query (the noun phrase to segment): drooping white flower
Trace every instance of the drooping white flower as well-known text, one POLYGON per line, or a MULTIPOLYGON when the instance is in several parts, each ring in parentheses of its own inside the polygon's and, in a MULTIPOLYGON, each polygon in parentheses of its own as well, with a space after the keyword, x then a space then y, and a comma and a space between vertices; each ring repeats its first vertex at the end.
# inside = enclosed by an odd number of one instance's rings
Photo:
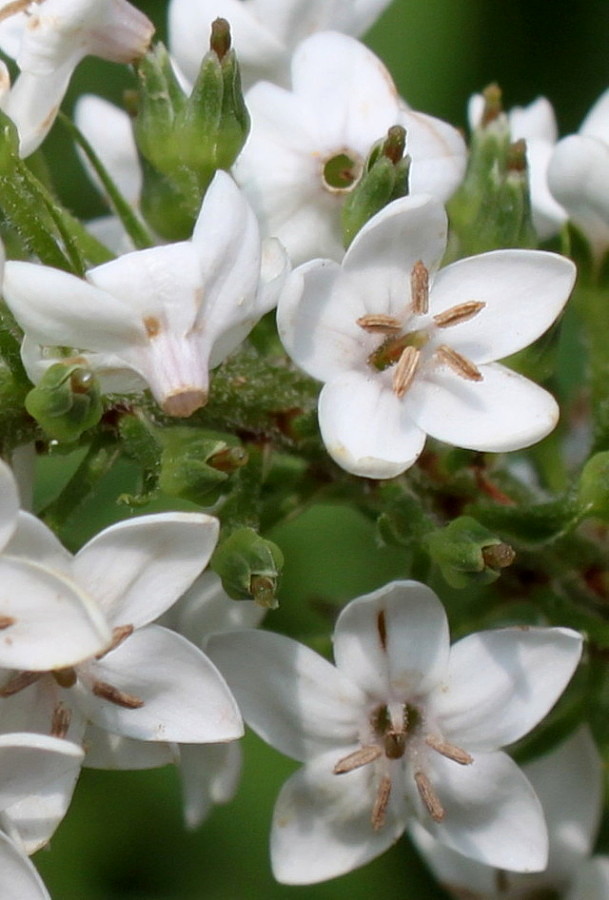
MULTIPOLYGON (((567 215, 564 209, 554 198, 550 192, 547 179, 549 162, 558 138, 558 128, 552 104, 542 95, 525 107, 514 107, 507 112, 511 141, 525 140, 533 224, 541 241, 545 240, 557 233, 566 220, 567 215)), ((471 127, 475 128, 480 122, 484 106, 484 97, 478 94, 471 97, 468 108, 468 115, 471 127)))
POLYGON ((0 105, 16 124, 20 137, 20 154, 26 157, 39 146, 51 127, 76 65, 87 55, 95 55, 111 61, 128 63, 145 54, 155 28, 145 15, 125 0, 34 0, 16 5, 10 0, 0 2, 0 48, 16 60, 21 72, 9 92, 4 69, 4 90, 0 105))
POLYGON ((258 80, 271 81, 285 86, 289 85, 289 71, 292 52, 300 41, 315 32, 330 29, 358 37, 369 28, 391 0, 171 0, 168 11, 169 47, 184 74, 194 83, 202 59, 202 49, 208 44, 211 22, 219 16, 230 22, 233 44, 238 55, 244 86, 248 87, 258 80))
POLYGON ((549 840, 548 866, 543 872, 528 874, 501 872, 460 855, 441 844, 415 823, 410 834, 438 879, 446 889, 457 897, 466 897, 472 900, 524 900, 538 896, 553 896, 567 900, 604 900, 609 894, 609 857, 590 857, 600 822, 603 802, 602 763, 590 732, 583 726, 556 749, 523 767, 541 802, 548 826, 549 840))
POLYGON ((271 839, 273 872, 280 882, 294 884, 315 883, 347 872, 382 854, 401 834, 414 817, 440 842, 474 859, 511 871, 543 870, 547 856, 547 834, 539 801, 519 768, 500 748, 524 736, 549 711, 572 675, 581 654, 581 636, 562 628, 510 628, 469 635, 450 648, 446 615, 433 591, 418 582, 395 582, 349 603, 340 613, 333 636, 336 667, 290 638, 266 632, 246 631, 211 637, 209 649, 235 694, 247 723, 276 749, 306 764, 284 784, 275 807, 271 839))
POLYGON ((438 271, 446 240, 446 217, 441 204, 429 197, 413 196, 393 202, 365 225, 349 248, 341 266, 330 260, 314 260, 296 269, 288 279, 278 307, 278 329, 284 345, 295 362, 313 377, 325 382, 319 400, 319 421, 325 446, 336 462, 351 473, 370 478, 392 478, 412 465, 422 451, 426 434, 456 446, 495 453, 525 447, 544 437, 556 424, 559 409, 551 395, 496 361, 530 344, 552 324, 565 304, 574 281, 575 268, 569 260, 554 254, 524 250, 499 250, 464 259, 438 271))
POLYGON ((248 196, 266 234, 280 238, 295 264, 318 256, 341 259, 344 253, 340 221, 342 201, 357 181, 373 144, 386 137, 389 127, 400 124, 407 130, 406 149, 412 160, 409 182, 410 193, 430 193, 445 202, 459 184, 465 170, 466 146, 456 129, 436 118, 407 109, 399 97, 388 71, 374 54, 355 39, 333 32, 321 32, 301 42, 292 59, 292 91, 262 81, 247 93, 246 102, 251 115, 251 133, 234 167, 234 175, 248 196))
POLYGON ((209 370, 220 364, 243 340, 261 316, 274 306, 286 271, 285 253, 275 240, 261 245, 256 218, 238 188, 226 173, 219 171, 208 189, 191 240, 130 253, 88 271, 85 280, 46 266, 10 261, 5 268, 4 297, 26 334, 23 353, 30 377, 37 382, 46 366, 62 358, 61 353, 37 352, 38 348, 64 346, 76 348, 75 355, 85 357, 110 389, 128 391, 148 386, 166 414, 187 417, 207 402, 209 370))

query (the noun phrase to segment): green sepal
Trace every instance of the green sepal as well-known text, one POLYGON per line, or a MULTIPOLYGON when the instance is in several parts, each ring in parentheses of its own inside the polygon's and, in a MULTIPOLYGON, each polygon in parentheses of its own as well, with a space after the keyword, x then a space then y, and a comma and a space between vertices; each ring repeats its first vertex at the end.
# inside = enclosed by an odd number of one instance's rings
POLYGON ((72 442, 78 440, 83 432, 96 425, 100 420, 103 410, 100 387, 96 377, 92 370, 82 363, 56 363, 47 369, 38 385, 29 392, 25 399, 26 410, 52 439, 64 442, 72 442))
POLYGON ((576 501, 581 518, 595 517, 605 521, 609 521, 609 450, 594 454, 586 463, 580 475, 577 487, 576 501))
POLYGON ((456 588, 464 588, 474 584, 490 584, 498 578, 502 569, 511 564, 516 556, 512 548, 470 516, 461 516, 442 528, 425 535, 424 544, 431 558, 439 567, 448 584, 456 588))
POLYGON ((224 589, 229 596, 236 600, 254 600, 261 606, 272 609, 278 606, 276 594, 283 565, 283 554, 277 545, 270 541, 261 537, 253 528, 241 527, 232 532, 217 548, 213 555, 210 566, 222 580, 224 589))
POLYGON ((348 247, 355 236, 366 222, 393 200, 408 194, 408 179, 410 164, 410 158, 404 155, 406 132, 401 126, 395 126, 389 129, 387 137, 374 146, 366 162, 362 176, 355 186, 347 195, 341 210, 341 221, 344 246, 348 247))
POLYGON ((211 432, 185 427, 177 427, 159 431, 159 438, 163 447, 160 459, 159 488, 165 493, 195 502, 210 505, 219 497, 231 474, 247 463, 248 456, 236 437, 231 435, 221 434, 215 435, 211 432))

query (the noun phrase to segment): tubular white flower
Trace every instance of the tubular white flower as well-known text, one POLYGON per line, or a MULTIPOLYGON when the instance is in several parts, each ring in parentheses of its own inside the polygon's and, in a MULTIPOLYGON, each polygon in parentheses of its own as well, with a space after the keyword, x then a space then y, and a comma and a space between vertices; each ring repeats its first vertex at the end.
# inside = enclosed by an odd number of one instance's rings
POLYGON ((507 629, 470 636, 450 649, 445 611, 431 589, 416 582, 394 582, 345 606, 333 632, 336 668, 306 648, 281 635, 249 631, 212 636, 208 648, 236 695, 245 719, 258 734, 282 752, 306 763, 283 787, 275 808, 271 844, 273 870, 279 882, 293 884, 318 882, 348 872, 380 854, 393 843, 413 818, 445 845, 480 862, 515 871, 543 870, 547 855, 547 835, 539 801, 521 771, 499 748, 522 737, 549 711, 568 682, 580 658, 582 638, 572 630, 556 628, 507 629), (484 698, 472 696, 473 682, 463 673, 466 654, 468 671, 484 671, 484 698))
POLYGON ((341 259, 344 253, 340 222, 341 203, 351 186, 334 187, 325 167, 344 157, 349 179, 357 180, 372 146, 385 137, 390 126, 403 125, 407 134, 407 152, 412 160, 409 182, 411 193, 429 193, 444 201, 452 194, 464 174, 466 151, 461 135, 451 126, 433 117, 406 109, 385 67, 371 51, 354 39, 334 32, 321 32, 299 44, 292 61, 292 91, 267 83, 259 83, 247 93, 246 100, 251 116, 251 133, 234 167, 235 178, 244 189, 261 222, 264 233, 280 238, 295 264, 318 256, 341 259))
POLYGON ((244 85, 248 87, 258 80, 262 79, 287 86, 289 82, 289 70, 291 55, 298 42, 314 32, 331 29, 358 37, 369 28, 391 0, 272 0, 171 0, 168 11, 169 45, 172 53, 186 76, 194 82, 198 73, 203 51, 209 41, 210 25, 217 16, 227 19, 231 26, 232 40, 238 55, 244 85))
POLYGON ((50 129, 75 67, 86 55, 95 55, 115 62, 130 63, 145 53, 155 28, 145 15, 125 0, 33 0, 28 4, 22 4, 22 11, 13 12, 11 0, 4 0, 0 5, 0 47, 9 55, 14 57, 21 71, 13 87, 1 101, 3 109, 16 123, 20 137, 20 154, 25 157, 37 148, 50 129), (1 20, 4 9, 8 17, 1 20))
POLYGON ((582 727, 555 749, 523 767, 541 802, 548 826, 549 840, 549 855, 547 868, 543 872, 527 874, 502 872, 499 889, 498 871, 448 849, 416 823, 411 826, 411 836, 440 882, 457 896, 466 896, 472 900, 519 900, 545 893, 558 897, 594 900, 605 900, 609 883, 609 857, 588 858, 593 848, 601 818, 603 789, 601 760, 588 728, 582 727))
POLYGON ((500 250, 461 260, 437 272, 445 248, 446 218, 443 208, 433 198, 412 196, 393 202, 365 225, 350 247, 341 266, 329 260, 314 260, 296 269, 288 279, 278 307, 278 327, 282 341, 293 360, 313 377, 325 382, 319 400, 320 427, 327 450, 338 464, 353 474, 373 478, 392 478, 411 466, 422 451, 426 434, 457 446, 496 453, 525 447, 544 437, 556 424, 559 409, 550 394, 495 361, 529 345, 551 325, 563 308, 575 279, 575 266, 563 257, 538 251, 500 250))
POLYGON ((243 340, 262 315, 274 306, 287 269, 286 255, 275 240, 261 245, 256 220, 244 197, 229 176, 219 171, 207 192, 191 240, 131 253, 89 271, 85 281, 58 270, 29 263, 10 262, 6 265, 3 296, 26 333, 24 360, 34 382, 40 377, 42 367, 63 357, 40 353, 45 362, 36 363, 30 356, 32 345, 74 347, 102 377, 112 375, 112 389, 133 390, 134 374, 142 387, 146 383, 166 414, 186 418, 207 402, 208 370, 220 364, 243 340))

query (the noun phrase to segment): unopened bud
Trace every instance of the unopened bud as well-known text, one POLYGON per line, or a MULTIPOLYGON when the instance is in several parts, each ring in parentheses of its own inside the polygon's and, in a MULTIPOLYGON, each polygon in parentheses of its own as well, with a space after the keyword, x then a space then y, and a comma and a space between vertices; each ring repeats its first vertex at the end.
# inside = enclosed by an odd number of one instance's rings
POLYGON ((498 578, 501 569, 507 567, 514 561, 515 555, 513 549, 490 532, 476 520, 468 516, 463 516, 454 520, 444 527, 428 534, 424 540, 431 558, 437 563, 446 581, 453 587, 462 588, 475 584, 489 584, 498 578))
POLYGON ((83 432, 97 424, 102 416, 101 394, 98 382, 93 373, 84 362, 56 363, 47 369, 38 385, 29 392, 24 403, 28 412, 51 438, 63 442, 77 441, 83 432))
POLYGON ((160 489, 167 494, 200 503, 204 500, 208 505, 217 499, 231 474, 247 463, 248 455, 232 435, 222 435, 197 429, 176 427, 159 431, 158 437, 163 447, 160 460, 160 470, 158 482, 160 489))
POLYGON ((221 577, 224 589, 229 596, 237 600, 243 599, 252 600, 267 608, 276 608, 278 604, 276 594, 283 565, 283 555, 277 545, 270 541, 261 537, 253 528, 241 527, 231 533, 217 548, 212 558, 211 568, 221 577))

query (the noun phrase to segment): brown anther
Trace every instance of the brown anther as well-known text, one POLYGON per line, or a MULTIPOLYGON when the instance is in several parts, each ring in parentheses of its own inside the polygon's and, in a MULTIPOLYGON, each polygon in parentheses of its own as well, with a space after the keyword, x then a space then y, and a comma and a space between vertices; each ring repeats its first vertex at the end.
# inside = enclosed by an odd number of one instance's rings
POLYGON ((459 747, 441 739, 433 735, 427 735, 425 739, 426 744, 445 757, 454 761, 462 765, 468 765, 473 763, 473 757, 464 750, 459 747))
POLYGON ((21 691, 37 681, 44 673, 40 672, 22 671, 9 680, 0 691, 0 697, 9 697, 21 691))
POLYGON ((436 353, 440 360, 450 368, 458 375, 466 380, 478 382, 484 379, 478 368, 468 359, 453 349, 445 345, 442 345, 437 348, 436 353))
POLYGON ((377 333, 389 335, 399 333, 401 329, 401 324, 397 319, 391 316, 383 314, 368 314, 358 318, 355 323, 364 330, 370 333, 377 333))
POLYGON ((96 659, 101 659, 113 650, 117 648, 124 640, 132 634, 134 630, 134 626, 128 623, 127 625, 114 627, 112 630, 112 637, 110 645, 100 653, 96 655, 96 659))
POLYGON ((391 789, 391 779, 387 776, 383 776, 380 781, 371 816, 371 822, 374 830, 376 831, 381 829, 385 823, 386 812, 389 801, 391 789))
POLYGON ((443 312, 433 316, 433 320, 437 327, 444 328, 452 326, 468 320, 472 318, 480 312, 486 305, 483 301, 468 301, 448 309, 443 312))
POLYGON ((154 316, 148 316, 143 319, 143 323, 147 334, 150 339, 157 337, 161 330, 161 324, 158 318, 154 316))
POLYGON ((68 731, 71 720, 71 710, 64 706, 61 702, 54 708, 53 712, 51 728, 51 736, 64 739, 68 731))
POLYGON ((387 637, 386 618, 384 609, 381 609, 377 615, 376 621, 377 627, 377 631, 379 638, 381 647, 384 652, 387 648, 387 637))
POLYGON ((412 269, 410 278, 411 288, 412 312, 416 315, 423 315, 427 314, 429 307, 429 274, 427 269, 420 259, 414 265, 412 269))
POLYGON ((129 694, 105 682, 97 681, 92 684, 92 691, 94 695, 127 709, 135 709, 140 708, 144 705, 144 701, 140 698, 134 695, 129 694))
POLYGON ((360 748, 338 761, 334 767, 333 774, 342 774, 347 773, 364 766, 377 759, 382 755, 382 751, 379 746, 369 745, 360 748))
POLYGON ((419 795, 427 811, 433 820, 438 823, 444 820, 445 812, 428 778, 421 770, 415 772, 414 778, 419 795))
POLYGON ((16 620, 13 617, 5 615, 0 615, 0 630, 6 629, 15 624, 16 620))
POLYGON ((421 354, 420 350, 408 345, 403 351, 393 371, 392 387, 394 392, 398 398, 402 398, 410 386, 413 380, 421 354))
POLYGON ((76 684, 77 676, 75 669, 72 667, 67 667, 54 670, 50 673, 58 685, 63 688, 71 688, 76 684))

